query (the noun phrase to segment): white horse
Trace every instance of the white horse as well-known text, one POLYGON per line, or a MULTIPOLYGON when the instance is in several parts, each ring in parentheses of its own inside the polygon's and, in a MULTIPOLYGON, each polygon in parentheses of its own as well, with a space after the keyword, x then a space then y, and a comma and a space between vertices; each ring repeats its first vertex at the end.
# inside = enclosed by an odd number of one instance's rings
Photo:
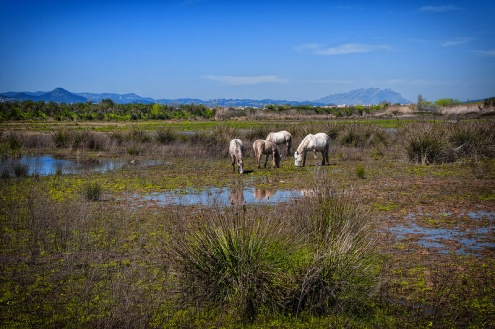
POLYGON ((267 137, 266 140, 271 141, 278 145, 284 144, 285 146, 285 156, 289 156, 291 152, 291 142, 292 138, 290 133, 289 132, 284 130, 285 131, 274 132, 270 132, 267 137))
POLYGON ((253 148, 258 165, 258 169, 260 169, 260 163, 262 155, 266 155, 264 166, 265 169, 268 161, 269 156, 272 155, 273 168, 274 167, 280 168, 280 162, 281 158, 277 147, 274 142, 258 139, 253 144, 253 148))
POLYGON ((235 167, 237 163, 238 169, 240 174, 243 174, 243 160, 244 150, 241 139, 234 139, 230 141, 229 149, 229 153, 231 157, 231 161, 233 170, 234 173, 235 171, 235 167))
POLYGON ((306 157, 307 151, 314 151, 314 158, 317 159, 317 152, 321 152, 323 158, 321 166, 325 165, 325 159, 327 164, 329 163, 328 154, 330 138, 326 133, 318 133, 314 135, 310 134, 305 137, 300 144, 294 154, 295 160, 295 166, 305 166, 306 157))

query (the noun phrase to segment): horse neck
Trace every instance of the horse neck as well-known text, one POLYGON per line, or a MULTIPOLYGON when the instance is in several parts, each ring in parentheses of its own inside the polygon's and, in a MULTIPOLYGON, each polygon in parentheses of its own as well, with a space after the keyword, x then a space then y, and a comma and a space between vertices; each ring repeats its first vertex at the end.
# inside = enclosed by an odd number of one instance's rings
POLYGON ((299 153, 303 153, 306 149, 308 144, 309 144, 310 140, 309 138, 305 138, 300 144, 297 149, 298 154, 299 153))

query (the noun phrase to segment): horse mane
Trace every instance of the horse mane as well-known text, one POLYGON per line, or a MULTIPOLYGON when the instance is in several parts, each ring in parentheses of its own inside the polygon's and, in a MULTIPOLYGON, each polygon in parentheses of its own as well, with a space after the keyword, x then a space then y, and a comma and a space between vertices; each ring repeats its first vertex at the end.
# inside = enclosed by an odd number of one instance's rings
POLYGON ((298 153, 302 153, 306 148, 309 143, 311 138, 315 136, 311 134, 308 134, 303 140, 298 147, 297 150, 298 153))

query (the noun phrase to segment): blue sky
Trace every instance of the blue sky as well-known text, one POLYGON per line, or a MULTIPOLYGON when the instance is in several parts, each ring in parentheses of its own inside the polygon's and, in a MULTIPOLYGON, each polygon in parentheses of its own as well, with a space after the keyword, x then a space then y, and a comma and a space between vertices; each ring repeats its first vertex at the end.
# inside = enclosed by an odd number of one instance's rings
POLYGON ((17 91, 50 91, 59 86, 73 92, 114 93, 132 93, 157 99, 194 98, 204 99, 227 98, 314 100, 331 94, 369 87, 390 88, 415 103, 419 94, 431 102, 443 97, 461 100, 495 97, 495 1, 478 0, 464 1, 298 1, 294 0, 252 1, 177 0, 165 1, 48 1, 0 0, 0 92, 17 91))

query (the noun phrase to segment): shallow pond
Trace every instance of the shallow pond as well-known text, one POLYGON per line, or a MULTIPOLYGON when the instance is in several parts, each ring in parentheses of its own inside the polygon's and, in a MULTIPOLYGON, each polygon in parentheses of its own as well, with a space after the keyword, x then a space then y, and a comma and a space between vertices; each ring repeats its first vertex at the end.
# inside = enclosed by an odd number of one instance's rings
POLYGON ((151 204, 160 206, 173 205, 211 205, 222 206, 235 205, 258 204, 273 204, 283 202, 287 202, 303 196, 303 192, 296 190, 252 188, 235 187, 231 188, 219 188, 213 187, 201 190, 193 190, 195 189, 161 192, 153 192, 142 195, 134 194, 131 198, 134 204, 143 206, 151 204))
MULTIPOLYGON (((15 176, 17 170, 24 170, 26 175, 31 176, 39 175, 42 176, 58 174, 78 174, 90 172, 99 172, 104 173, 109 171, 122 169, 129 161, 124 159, 106 158, 80 161, 76 160, 69 160, 56 158, 51 155, 43 155, 39 156, 23 156, 18 159, 7 158, 5 159, 0 159, 0 172, 10 174, 10 176, 15 176)), ((147 161, 140 161, 133 164, 143 166, 150 166, 160 164, 160 162, 155 160, 149 160, 147 161)))
MULTIPOLYGON (((391 227, 390 231, 395 234, 397 239, 405 239, 409 237, 417 238, 417 243, 420 247, 431 250, 435 250, 442 254, 446 254, 452 252, 459 255, 469 255, 480 256, 479 253, 485 248, 492 250, 495 249, 495 241, 493 241, 493 234, 495 231, 495 226, 491 225, 483 227, 479 227, 463 230, 457 227, 452 229, 424 227, 413 222, 416 217, 413 213, 405 217, 412 221, 406 226, 399 226, 391 227)), ((471 220, 478 221, 476 220, 486 219, 492 224, 495 217, 495 212, 475 211, 470 211, 465 216, 471 220)))

